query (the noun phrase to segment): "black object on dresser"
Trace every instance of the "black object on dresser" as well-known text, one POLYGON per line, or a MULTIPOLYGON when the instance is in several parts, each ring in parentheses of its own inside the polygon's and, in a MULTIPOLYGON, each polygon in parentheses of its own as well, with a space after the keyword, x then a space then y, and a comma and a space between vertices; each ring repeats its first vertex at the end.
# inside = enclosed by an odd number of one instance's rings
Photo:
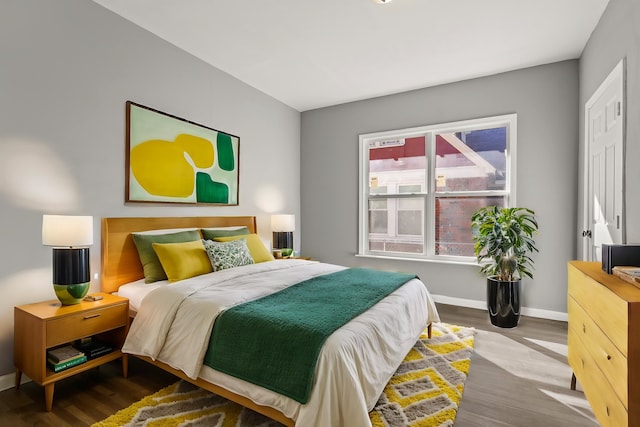
POLYGON ((602 244, 602 269, 609 274, 612 274, 613 267, 618 266, 640 266, 640 245, 614 244, 602 244))

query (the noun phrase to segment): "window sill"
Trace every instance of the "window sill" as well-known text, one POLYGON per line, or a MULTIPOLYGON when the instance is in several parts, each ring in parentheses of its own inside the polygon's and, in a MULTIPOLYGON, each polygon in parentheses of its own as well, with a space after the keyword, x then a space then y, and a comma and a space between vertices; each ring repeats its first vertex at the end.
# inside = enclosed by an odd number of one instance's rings
POLYGON ((356 257, 378 259, 405 261, 423 262, 432 263, 445 264, 460 265, 479 266, 475 259, 464 260, 460 260, 448 258, 425 258, 417 258, 411 257, 393 256, 373 254, 360 254, 355 254, 356 257))

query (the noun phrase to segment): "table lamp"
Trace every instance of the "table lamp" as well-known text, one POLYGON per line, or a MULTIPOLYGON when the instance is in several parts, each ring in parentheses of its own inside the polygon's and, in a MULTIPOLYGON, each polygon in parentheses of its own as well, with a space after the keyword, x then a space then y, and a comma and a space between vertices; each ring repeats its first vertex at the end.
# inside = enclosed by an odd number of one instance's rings
POLYGON ((57 297, 63 305, 71 305, 80 303, 89 290, 90 280, 89 245, 93 245, 93 216, 85 216, 43 215, 42 236, 42 244, 48 246, 53 246, 53 286, 57 297))
POLYGON ((271 225, 273 236, 273 249, 281 249, 283 257, 289 257, 293 252, 293 231, 295 231, 295 216, 291 214, 280 214, 271 216, 271 225))

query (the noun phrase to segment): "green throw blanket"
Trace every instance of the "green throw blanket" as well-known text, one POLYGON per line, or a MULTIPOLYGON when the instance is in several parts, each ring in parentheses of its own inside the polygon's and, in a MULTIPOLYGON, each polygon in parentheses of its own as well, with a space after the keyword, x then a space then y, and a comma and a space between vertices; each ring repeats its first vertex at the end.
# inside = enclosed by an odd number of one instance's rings
POLYGON ((345 324, 374 305, 408 281, 417 276, 413 275, 365 269, 347 269, 307 280, 265 297, 233 307, 225 311, 216 319, 204 363, 217 370, 261 386, 289 397, 303 404, 308 401, 314 376, 315 368, 322 345, 331 334, 345 324))

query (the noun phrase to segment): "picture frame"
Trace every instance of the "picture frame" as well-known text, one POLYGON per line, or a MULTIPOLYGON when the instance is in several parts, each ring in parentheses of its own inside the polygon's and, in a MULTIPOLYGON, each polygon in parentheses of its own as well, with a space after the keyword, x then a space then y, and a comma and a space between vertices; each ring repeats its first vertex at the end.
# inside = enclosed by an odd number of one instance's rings
POLYGON ((125 203, 175 203, 195 205, 238 205, 239 189, 239 157, 240 137, 163 112, 131 101, 126 101, 125 203))

